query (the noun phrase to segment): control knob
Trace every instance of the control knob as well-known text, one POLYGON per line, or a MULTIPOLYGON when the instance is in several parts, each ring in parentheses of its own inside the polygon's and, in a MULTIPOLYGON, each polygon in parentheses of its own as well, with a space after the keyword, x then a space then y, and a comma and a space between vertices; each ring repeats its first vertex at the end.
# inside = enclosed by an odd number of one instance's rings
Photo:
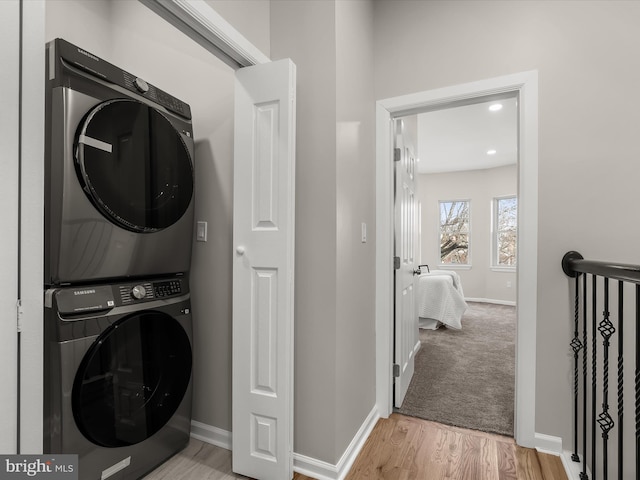
POLYGON ((142 285, 137 285, 133 287, 131 292, 134 298, 138 299, 138 300, 142 299, 146 297, 146 290, 144 286, 142 285))
POLYGON ((134 80, 134 84, 137 90, 141 92, 141 93, 145 93, 149 90, 149 86, 146 81, 139 77, 134 80))

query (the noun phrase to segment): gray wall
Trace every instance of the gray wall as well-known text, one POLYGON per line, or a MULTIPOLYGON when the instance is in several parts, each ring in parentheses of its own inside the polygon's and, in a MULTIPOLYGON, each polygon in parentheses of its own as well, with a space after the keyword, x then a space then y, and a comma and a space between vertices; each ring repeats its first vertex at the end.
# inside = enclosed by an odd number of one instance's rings
POLYGON ((373 87, 373 5, 368 1, 351 1, 336 1, 337 94, 336 98, 337 110, 337 209, 336 213, 337 233, 337 277, 336 286, 337 306, 336 347, 337 373, 335 462, 338 461, 375 404, 375 177, 375 107, 373 87), (367 241, 362 243, 362 223, 366 223, 367 241))
POLYGON ((570 360, 568 346, 571 334, 569 284, 559 265, 565 251, 577 249, 587 258, 638 263, 637 246, 640 237, 640 226, 625 214, 638 200, 637 179, 640 173, 640 145, 637 141, 637 127, 640 123, 637 88, 640 83, 640 65, 636 50, 640 40, 640 3, 620 1, 565 1, 543 2, 464 1, 448 2, 379 1, 375 4, 376 98, 380 99, 534 69, 539 70, 539 190, 537 362, 536 395, 536 431, 570 439, 570 360), (626 248, 611 248, 611 231, 624 233, 626 248))
POLYGON ((433 270, 439 263, 439 201, 456 200, 471 200, 471 233, 470 237, 471 269, 462 267, 455 270, 460 275, 465 297, 470 298, 494 300, 516 303, 516 272, 497 271, 491 270, 491 244, 492 201, 496 197, 517 194, 517 167, 514 165, 489 169, 435 174, 418 174, 418 195, 422 205, 422 236, 421 243, 422 263, 427 263, 433 270))
POLYGON ((296 205, 295 326, 294 425, 294 452, 331 462, 334 457, 336 402, 336 259, 336 104, 335 6, 333 2, 317 1, 300 2, 294 0, 271 2, 271 51, 273 60, 290 57, 297 67, 296 205))
POLYGON ((289 57, 296 63, 298 75, 298 97, 296 200, 295 415, 294 447, 296 452, 335 465, 375 404, 374 289, 374 156, 373 52, 372 5, 367 1, 338 2, 328 1, 275 1, 271 3, 271 53, 273 59, 289 57), (365 244, 360 241, 361 225, 367 223, 369 240, 365 244))

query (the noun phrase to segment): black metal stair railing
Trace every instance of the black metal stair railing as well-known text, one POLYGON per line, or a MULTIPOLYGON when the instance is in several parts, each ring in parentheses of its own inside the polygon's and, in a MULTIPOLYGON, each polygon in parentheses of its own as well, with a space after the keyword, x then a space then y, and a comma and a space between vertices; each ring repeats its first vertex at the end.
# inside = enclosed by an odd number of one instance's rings
POLYGON ((640 265, 619 264, 586 260, 578 252, 572 251, 563 256, 562 267, 566 275, 575 278, 574 294, 573 337, 569 345, 573 353, 573 445, 572 460, 581 464, 580 478, 584 480, 601 478, 605 480, 616 478, 620 480, 640 479, 640 265), (633 438, 625 432, 625 394, 630 397, 635 392, 635 448, 632 448, 633 438), (631 352, 635 358, 634 392, 625 392, 625 346, 628 359, 631 352), (635 346, 625 340, 625 321, 635 335, 635 346), (617 374, 610 380, 611 359, 617 353, 617 374), (625 291, 635 291, 635 302, 625 304, 625 291), (610 298, 610 282, 617 286, 617 294, 610 298), (624 316, 630 310, 635 310, 634 323, 624 316), (610 403, 610 388, 617 390, 617 398, 610 403), (614 313, 609 312, 614 303, 614 313))

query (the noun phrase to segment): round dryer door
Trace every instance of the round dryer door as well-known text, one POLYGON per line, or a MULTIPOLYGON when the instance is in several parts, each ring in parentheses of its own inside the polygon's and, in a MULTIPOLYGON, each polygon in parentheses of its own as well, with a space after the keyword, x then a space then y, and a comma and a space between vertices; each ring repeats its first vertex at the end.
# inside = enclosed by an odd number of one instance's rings
POLYGON ((155 109, 135 100, 117 99, 99 104, 87 114, 76 133, 75 150, 76 168, 80 182, 92 202, 109 220, 126 229, 136 232, 154 232, 170 226, 180 219, 190 205, 194 187, 192 163, 188 149, 180 134, 166 117, 155 109))
POLYGON ((177 320, 167 314, 155 311, 146 311, 125 318, 117 322, 96 339, 84 357, 76 374, 72 392, 72 409, 77 426, 86 438, 98 445, 111 448, 131 445, 144 441, 162 428, 176 412, 189 386, 192 367, 192 352, 188 336, 177 320))

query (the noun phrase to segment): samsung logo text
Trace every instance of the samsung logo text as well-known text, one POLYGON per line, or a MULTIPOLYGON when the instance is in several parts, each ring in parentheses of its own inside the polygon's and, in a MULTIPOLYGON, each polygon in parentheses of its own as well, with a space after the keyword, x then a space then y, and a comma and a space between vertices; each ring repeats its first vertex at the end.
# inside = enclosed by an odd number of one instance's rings
POLYGON ((95 289, 89 289, 85 290, 78 290, 74 291, 74 295, 83 295, 94 294, 96 293, 95 289))
POLYGON ((101 60, 97 57, 86 51, 82 49, 78 48, 78 52, 96 61, 100 61, 101 60))

